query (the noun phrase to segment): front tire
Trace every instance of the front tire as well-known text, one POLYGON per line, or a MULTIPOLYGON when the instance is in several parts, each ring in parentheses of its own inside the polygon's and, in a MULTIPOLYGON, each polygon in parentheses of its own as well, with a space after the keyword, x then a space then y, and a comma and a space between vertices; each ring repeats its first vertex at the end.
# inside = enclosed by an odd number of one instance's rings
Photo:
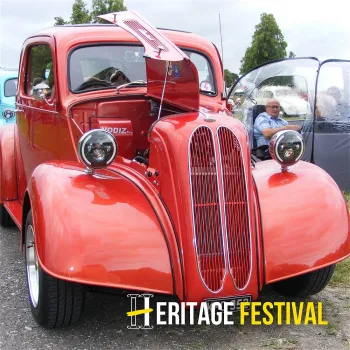
POLYGON ((35 238, 32 215, 31 211, 27 215, 25 230, 25 255, 27 283, 30 305, 33 316, 37 323, 45 327, 50 328, 68 326, 76 323, 79 319, 83 311, 85 299, 85 290, 83 286, 79 284, 60 280, 47 274, 41 267, 36 253, 35 244, 35 238))
POLYGON ((306 297, 311 295, 316 294, 323 290, 329 282, 334 272, 335 265, 330 265, 330 266, 298 276, 288 279, 277 282, 271 285, 274 290, 279 294, 283 296, 290 297, 306 297))

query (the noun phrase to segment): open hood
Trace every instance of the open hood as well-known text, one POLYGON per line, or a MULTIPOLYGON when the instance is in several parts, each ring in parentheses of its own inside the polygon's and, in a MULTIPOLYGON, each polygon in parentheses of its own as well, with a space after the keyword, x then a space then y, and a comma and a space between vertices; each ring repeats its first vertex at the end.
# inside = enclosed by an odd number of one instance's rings
POLYGON ((145 49, 147 80, 147 95, 154 98, 161 99, 165 102, 190 110, 199 110, 199 81, 197 69, 185 53, 155 28, 148 23, 137 14, 131 11, 125 11, 106 14, 98 17, 115 24, 129 32, 139 40, 143 45, 145 49), (166 85, 164 90, 165 81, 166 85))

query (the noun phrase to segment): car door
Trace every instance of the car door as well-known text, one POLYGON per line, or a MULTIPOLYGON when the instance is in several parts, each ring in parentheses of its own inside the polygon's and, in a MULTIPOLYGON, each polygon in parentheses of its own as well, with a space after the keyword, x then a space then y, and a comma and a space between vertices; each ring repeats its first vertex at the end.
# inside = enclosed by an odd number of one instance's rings
POLYGON ((334 179, 342 190, 350 191, 350 61, 329 60, 322 62, 320 67, 317 85, 316 107, 317 105, 314 127, 313 160, 315 164, 327 171, 334 179))
POLYGON ((57 92, 54 88, 55 77, 54 50, 54 41, 50 38, 33 38, 28 43, 23 58, 23 63, 25 66, 21 73, 21 79, 18 99, 17 104, 18 132, 22 157, 27 180, 39 164, 58 158, 57 145, 57 132, 54 131, 58 124, 57 99, 57 92), (41 91, 46 93, 45 100, 39 100, 35 98, 35 90, 40 84, 44 84, 48 88, 41 91))

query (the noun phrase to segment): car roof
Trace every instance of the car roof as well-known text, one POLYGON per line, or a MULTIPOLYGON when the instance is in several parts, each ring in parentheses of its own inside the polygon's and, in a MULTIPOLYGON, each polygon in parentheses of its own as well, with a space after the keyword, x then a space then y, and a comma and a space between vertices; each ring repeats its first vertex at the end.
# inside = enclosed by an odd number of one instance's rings
MULTIPOLYGON (((42 30, 29 37, 32 38, 38 36, 49 36, 54 37, 57 43, 61 43, 73 40, 80 43, 97 41, 114 41, 139 42, 135 37, 123 29, 112 24, 85 24, 83 25, 65 25, 50 27, 42 30)), ((157 29, 165 36, 179 46, 190 47, 202 51, 208 51, 213 52, 215 49, 212 43, 199 35, 192 33, 183 31, 168 29, 157 29)))
POLYGON ((3 78, 13 78, 18 77, 18 69, 14 68, 2 67, 0 67, 0 77, 3 78))

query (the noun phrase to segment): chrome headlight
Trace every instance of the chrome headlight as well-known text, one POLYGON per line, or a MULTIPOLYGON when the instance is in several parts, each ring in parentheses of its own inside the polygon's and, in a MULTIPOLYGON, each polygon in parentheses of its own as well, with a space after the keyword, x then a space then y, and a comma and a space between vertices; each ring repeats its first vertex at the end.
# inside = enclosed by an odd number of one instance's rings
POLYGON ((98 169, 106 167, 115 159, 118 150, 118 146, 115 137, 110 133, 104 130, 99 129, 95 129, 88 132, 83 135, 80 139, 78 145, 78 153, 81 160, 88 168, 93 169, 98 169))
POLYGON ((294 164, 299 161, 303 154, 305 149, 304 143, 302 135, 295 131, 291 130, 278 131, 271 139, 269 147, 269 151, 272 158, 281 164, 282 170, 287 170, 289 166, 294 164))

